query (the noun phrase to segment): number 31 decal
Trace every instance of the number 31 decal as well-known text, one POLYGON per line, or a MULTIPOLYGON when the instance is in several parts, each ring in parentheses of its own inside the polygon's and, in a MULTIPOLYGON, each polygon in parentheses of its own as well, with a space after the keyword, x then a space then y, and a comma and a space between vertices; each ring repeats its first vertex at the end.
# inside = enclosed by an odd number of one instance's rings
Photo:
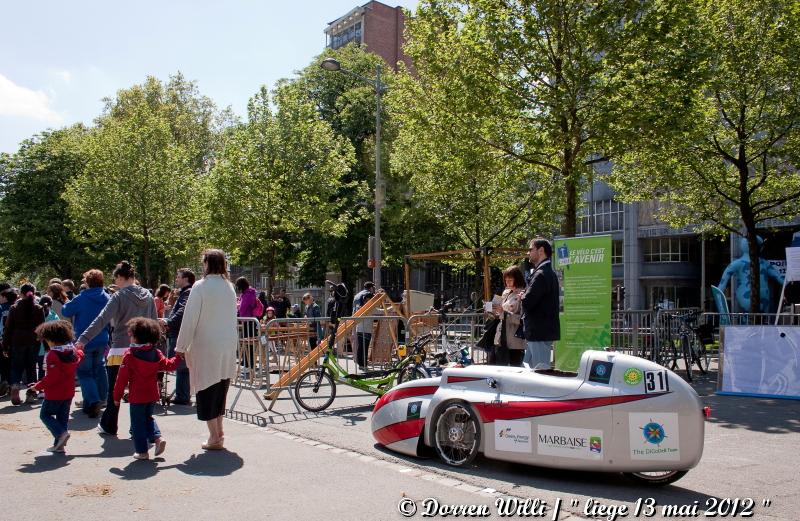
POLYGON ((645 371, 644 373, 645 393, 660 393, 669 391, 669 387, 666 370, 658 370, 656 371, 645 371))

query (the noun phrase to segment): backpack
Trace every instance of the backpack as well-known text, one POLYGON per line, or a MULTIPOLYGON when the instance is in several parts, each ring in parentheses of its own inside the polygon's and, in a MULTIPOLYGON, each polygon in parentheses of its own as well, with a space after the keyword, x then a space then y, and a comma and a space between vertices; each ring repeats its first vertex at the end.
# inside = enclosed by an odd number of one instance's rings
POLYGON ((259 318, 260 319, 264 314, 264 306, 262 302, 257 297, 256 300, 255 306, 253 312, 255 318, 259 318))

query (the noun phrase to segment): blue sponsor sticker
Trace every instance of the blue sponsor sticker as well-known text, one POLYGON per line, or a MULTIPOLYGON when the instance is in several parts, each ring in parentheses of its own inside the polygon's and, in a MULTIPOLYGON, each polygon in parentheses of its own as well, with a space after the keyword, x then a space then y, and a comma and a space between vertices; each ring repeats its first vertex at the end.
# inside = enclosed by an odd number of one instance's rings
POLYGON ((607 384, 609 383, 614 363, 595 360, 592 364, 589 377, 589 381, 603 384, 607 384))
POLYGON ((419 419, 420 417, 422 405, 422 401, 415 401, 409 403, 407 407, 407 420, 414 419, 419 419))

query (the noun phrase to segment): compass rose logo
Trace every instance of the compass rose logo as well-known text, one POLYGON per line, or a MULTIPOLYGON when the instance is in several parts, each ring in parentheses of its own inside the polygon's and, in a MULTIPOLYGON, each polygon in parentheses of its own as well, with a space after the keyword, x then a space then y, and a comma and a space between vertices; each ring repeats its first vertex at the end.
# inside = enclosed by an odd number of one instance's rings
POLYGON ((646 442, 655 445, 660 445, 667 437, 665 430, 662 424, 655 422, 651 419, 647 424, 641 427, 643 436, 646 442))

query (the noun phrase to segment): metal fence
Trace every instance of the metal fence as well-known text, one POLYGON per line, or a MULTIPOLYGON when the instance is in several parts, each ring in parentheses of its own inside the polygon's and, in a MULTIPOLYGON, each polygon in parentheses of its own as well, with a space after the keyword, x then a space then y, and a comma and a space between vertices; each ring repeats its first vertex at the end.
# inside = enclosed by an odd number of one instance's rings
MULTIPOLYGON (((697 309, 682 309, 658 311, 642 310, 613 311, 611 326, 611 348, 641 357, 650 352, 652 348, 679 337, 681 324, 675 316, 697 311, 697 309)), ((800 324, 800 314, 785 314, 721 313, 698 313, 696 325, 710 324, 713 328, 714 342, 719 342, 719 328, 732 325, 773 325, 777 324, 787 326, 800 324)))
MULTIPOLYGON (((357 374, 372 370, 389 368, 400 360, 396 346, 409 344, 422 335, 431 334, 433 340, 425 347, 432 360, 444 356, 453 362, 455 353, 467 353, 464 362, 481 364, 487 362, 487 352, 475 345, 483 333, 487 313, 430 313, 414 315, 408 318, 397 315, 381 315, 341 318, 340 328, 349 324, 351 332, 337 339, 335 351, 339 363, 348 373, 357 374), (366 347, 367 358, 359 360, 359 342, 366 347)), ((315 318, 274 319, 264 324, 255 319, 239 319, 239 345, 237 350, 238 376, 234 383, 237 393, 230 409, 234 410, 241 394, 248 390, 255 395, 264 410, 269 410, 260 396, 265 392, 277 394, 292 389, 293 381, 277 387, 277 382, 307 356, 321 340, 329 335, 328 318, 315 318)), ((640 310, 612 312, 610 346, 602 346, 637 356, 647 356, 670 340, 679 338, 681 323, 676 316, 697 311, 696 325, 709 324, 713 325, 713 342, 719 341, 719 328, 728 325, 773 325, 776 319, 776 314, 714 313, 700 313, 695 309, 677 309, 665 311, 640 310)), ((800 325, 800 315, 779 315, 779 325, 800 325)))

